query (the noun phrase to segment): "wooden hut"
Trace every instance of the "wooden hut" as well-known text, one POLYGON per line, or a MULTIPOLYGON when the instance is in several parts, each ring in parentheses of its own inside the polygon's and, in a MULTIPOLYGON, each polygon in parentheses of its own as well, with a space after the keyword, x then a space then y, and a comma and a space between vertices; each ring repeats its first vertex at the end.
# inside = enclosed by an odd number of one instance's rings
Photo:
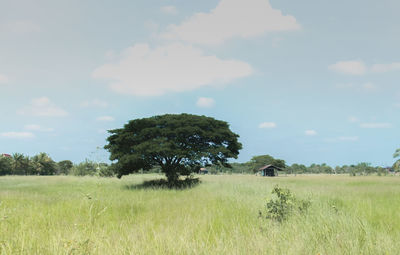
POLYGON ((266 165, 264 166, 260 168, 259 167, 259 171, 261 176, 268 176, 272 177, 274 176, 278 176, 278 170, 283 170, 279 168, 272 165, 266 165))

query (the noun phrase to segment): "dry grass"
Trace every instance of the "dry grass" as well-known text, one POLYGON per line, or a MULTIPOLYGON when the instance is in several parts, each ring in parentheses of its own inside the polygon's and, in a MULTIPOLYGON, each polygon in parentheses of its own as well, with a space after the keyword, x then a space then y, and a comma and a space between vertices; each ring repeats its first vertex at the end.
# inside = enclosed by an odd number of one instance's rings
POLYGON ((202 183, 191 189, 178 190, 138 188, 143 181, 160 177, 152 175, 127 176, 121 180, 90 177, 0 177, 0 254, 396 254, 400 249, 399 239, 400 235, 400 177, 367 177, 325 176, 321 175, 269 178, 244 175, 220 176, 201 176, 202 183), (312 204, 307 216, 294 216, 282 224, 259 218, 257 213, 263 209, 275 183, 291 189, 298 198, 311 198, 312 204))

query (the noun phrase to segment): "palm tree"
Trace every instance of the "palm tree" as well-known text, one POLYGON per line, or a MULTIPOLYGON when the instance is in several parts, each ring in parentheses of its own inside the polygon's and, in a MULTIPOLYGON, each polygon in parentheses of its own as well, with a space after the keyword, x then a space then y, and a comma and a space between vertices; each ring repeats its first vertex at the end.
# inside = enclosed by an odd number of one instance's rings
POLYGON ((19 153, 14 153, 12 156, 13 161, 12 162, 12 168, 13 174, 20 175, 24 174, 24 165, 25 157, 23 154, 19 153))
POLYGON ((35 165, 36 170, 36 174, 43 175, 52 175, 56 173, 57 167, 56 163, 50 158, 50 156, 45 153, 42 152, 32 158, 32 160, 35 165))

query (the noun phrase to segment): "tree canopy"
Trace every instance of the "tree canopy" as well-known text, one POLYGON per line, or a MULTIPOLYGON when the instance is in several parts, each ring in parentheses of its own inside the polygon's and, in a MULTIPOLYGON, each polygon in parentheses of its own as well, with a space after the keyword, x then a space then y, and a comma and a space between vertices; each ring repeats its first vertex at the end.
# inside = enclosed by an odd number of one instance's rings
POLYGON ((110 160, 116 160, 115 169, 118 177, 142 170, 148 170, 156 166, 160 166, 162 171, 166 176, 169 182, 174 182, 178 179, 180 175, 190 175, 190 173, 195 172, 202 166, 213 164, 221 164, 225 166, 229 166, 228 159, 237 157, 242 146, 238 141, 239 136, 231 131, 227 122, 215 119, 210 117, 187 114, 167 114, 153 117, 131 120, 122 128, 108 131, 111 135, 107 138, 108 144, 104 147, 111 153, 110 160))
POLYGON ((261 156, 256 156, 252 157, 252 158, 249 163, 250 163, 251 167, 255 173, 256 172, 257 172, 259 168, 260 168, 266 165, 274 165, 275 167, 282 168, 282 169, 286 168, 286 164, 284 160, 280 159, 276 159, 269 155, 259 155, 261 156))

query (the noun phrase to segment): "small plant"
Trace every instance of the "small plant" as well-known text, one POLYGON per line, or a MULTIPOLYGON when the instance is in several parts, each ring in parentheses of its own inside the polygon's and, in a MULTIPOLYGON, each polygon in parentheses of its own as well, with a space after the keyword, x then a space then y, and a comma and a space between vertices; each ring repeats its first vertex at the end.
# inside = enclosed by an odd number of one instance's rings
POLYGON ((266 209, 266 218, 274 220, 280 222, 287 220, 289 216, 296 212, 301 213, 305 213, 312 203, 308 200, 300 200, 295 197, 290 190, 285 188, 280 188, 278 185, 273 188, 272 192, 277 198, 272 198, 267 202, 266 209))

